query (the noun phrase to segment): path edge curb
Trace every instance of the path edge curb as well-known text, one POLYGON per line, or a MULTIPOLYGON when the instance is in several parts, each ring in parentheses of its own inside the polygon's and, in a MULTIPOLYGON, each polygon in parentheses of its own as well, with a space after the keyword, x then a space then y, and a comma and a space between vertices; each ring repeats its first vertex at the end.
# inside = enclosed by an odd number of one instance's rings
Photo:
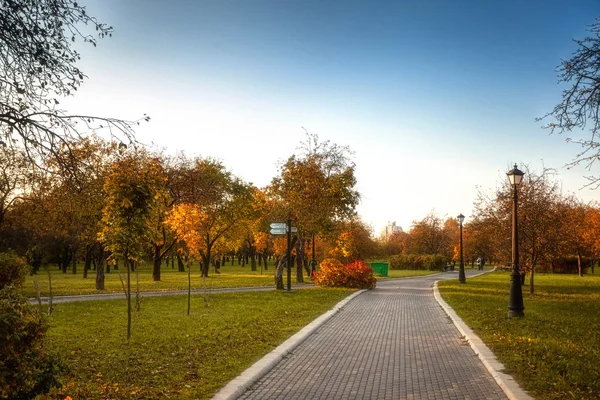
POLYGON ((438 280, 433 284, 434 297, 439 304, 474 351, 485 367, 508 398, 510 400, 535 400, 528 394, 527 394, 511 376, 503 372, 504 368, 503 364, 499 362, 493 353, 484 343, 464 322, 448 304, 443 299, 440 294, 438 288, 438 280))
POLYGON ((353 299, 366 291, 368 289, 363 289, 352 294, 339 302, 330 310, 318 317, 284 342, 244 371, 221 389, 212 398, 212 400, 235 400, 241 395, 251 386, 266 374, 278 363, 306 339, 310 335, 336 314, 348 303, 353 299))

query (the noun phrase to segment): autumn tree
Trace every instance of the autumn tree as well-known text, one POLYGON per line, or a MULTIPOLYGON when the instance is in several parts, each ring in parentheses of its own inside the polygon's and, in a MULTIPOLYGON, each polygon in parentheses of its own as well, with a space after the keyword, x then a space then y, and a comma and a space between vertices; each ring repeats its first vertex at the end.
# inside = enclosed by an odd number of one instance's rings
POLYGON ((377 251, 377 246, 372 237, 372 229, 359 219, 356 218, 348 222, 343 222, 339 228, 340 233, 337 236, 336 245, 331 254, 332 256, 343 259, 348 263, 359 260, 364 260, 375 255, 377 251))
POLYGON ((213 255, 213 246, 238 224, 247 218, 251 210, 252 191, 251 186, 229 172, 222 163, 214 159, 197 157, 180 167, 183 191, 180 200, 182 204, 194 205, 204 217, 198 227, 201 231, 203 240, 199 249, 203 264, 202 269, 202 276, 207 276, 213 255))
POLYGON ((577 259, 578 276, 582 277, 584 272, 583 257, 593 255, 594 242, 590 242, 589 232, 595 228, 589 223, 594 221, 586 215, 591 212, 589 207, 574 196, 570 195, 562 198, 556 205, 556 211, 557 217, 555 221, 555 229, 560 229, 561 234, 559 238, 556 238, 556 244, 561 251, 561 255, 575 255, 577 259))
POLYGON ((486 261, 492 260, 495 256, 495 249, 498 247, 497 242, 500 237, 495 230, 495 225, 491 222, 483 217, 474 216, 464 225, 463 236, 463 249, 465 258, 471 260, 481 257, 486 261))
POLYGON ((163 188, 159 192, 156 205, 157 209, 153 215, 154 219, 148 227, 148 231, 144 238, 146 242, 150 247, 153 263, 152 275, 153 281, 161 281, 161 266, 165 257, 175 245, 177 240, 165 223, 166 216, 181 197, 181 190, 179 179, 181 157, 169 157, 162 154, 156 154, 154 155, 162 167, 157 172, 161 176, 160 180, 163 184, 163 188))
MULTIPOLYGON (((568 85, 562 92, 562 101, 549 113, 538 120, 551 119, 544 127, 552 133, 574 133, 580 130, 588 129, 590 133, 587 138, 567 138, 567 140, 580 145, 581 149, 569 166, 584 164, 589 171, 600 157, 600 143, 597 138, 600 130, 600 22, 598 17, 594 23, 588 26, 588 35, 583 39, 574 41, 577 45, 577 49, 569 59, 563 60, 557 68, 558 82, 568 85)), ((589 177, 589 184, 596 189, 600 184, 600 176, 594 175, 589 177)))
POLYGON ((434 213, 432 212, 420 221, 414 221, 409 232, 411 237, 410 241, 411 245, 407 253, 418 254, 442 254, 448 242, 443 230, 444 225, 442 219, 434 213))
POLYGON ((588 204, 585 214, 584 221, 585 229, 583 232, 583 238, 582 238, 592 257, 592 273, 594 270, 594 265, 600 258, 600 209, 597 203, 588 204))
POLYGON ((176 234, 181 245, 178 247, 178 251, 183 255, 187 261, 188 277, 188 292, 187 315, 190 315, 191 303, 191 262, 202 260, 201 250, 205 244, 205 226, 208 218, 207 214, 202 211, 198 205, 194 204, 178 204, 170 210, 164 223, 176 234))
MULTIPOLYGON (((23 193, 27 189, 27 185, 31 175, 30 171, 28 167, 26 154, 21 149, 10 149, 0 145, 0 231, 1 233, 7 211, 11 206, 23 193)), ((0 244, 3 242, 0 236, 0 244)))
POLYGON ((87 278, 88 271, 96 258, 100 269, 96 268, 96 287, 99 291, 104 289, 103 247, 98 240, 99 223, 102 217, 102 210, 104 206, 104 196, 103 187, 110 167, 115 161, 119 153, 118 145, 114 142, 107 142, 97 136, 93 135, 61 147, 57 156, 51 155, 46 163, 48 171, 52 172, 51 178, 53 183, 47 192, 45 197, 47 219, 46 224, 47 230, 67 243, 72 255, 73 273, 76 274, 76 264, 78 255, 84 259, 83 277, 87 278), (69 167, 70 173, 63 174, 64 170, 61 166, 69 157, 74 164, 69 167))
POLYGON ((131 292, 130 265, 129 260, 136 260, 144 255, 144 238, 149 226, 154 220, 154 215, 157 211, 157 199, 163 186, 160 173, 161 165, 157 159, 143 157, 136 153, 131 153, 124 156, 113 165, 104 185, 105 197, 105 205, 102 218, 102 229, 98 237, 112 253, 112 260, 116 257, 123 259, 127 273, 126 290, 128 314, 127 331, 127 340, 131 335, 131 292))
POLYGON ((333 229, 336 224, 353 217, 360 198, 359 192, 355 189, 356 179, 354 174, 355 166, 351 159, 352 153, 347 146, 341 146, 328 141, 320 142, 317 135, 307 134, 307 140, 301 145, 299 154, 291 156, 280 168, 280 175, 272 180, 271 190, 278 202, 284 208, 282 220, 291 219, 298 229, 296 245, 297 274, 297 281, 302 283, 306 239, 315 234, 323 234, 333 229))
MULTIPOLYGON (((521 255, 520 261, 523 284, 526 272, 530 272, 530 292, 533 293, 535 269, 540 263, 549 262, 555 257, 558 250, 557 244, 567 232, 562 226, 562 216, 558 206, 562 198, 552 169, 545 168, 539 173, 530 169, 525 166, 525 176, 518 188, 519 192, 519 247, 521 255)), ((495 232, 495 236, 499 238, 495 245, 498 250, 497 259, 510 260, 511 250, 511 234, 512 196, 513 188, 506 179, 491 197, 480 192, 476 205, 475 220, 485 224, 495 232)))

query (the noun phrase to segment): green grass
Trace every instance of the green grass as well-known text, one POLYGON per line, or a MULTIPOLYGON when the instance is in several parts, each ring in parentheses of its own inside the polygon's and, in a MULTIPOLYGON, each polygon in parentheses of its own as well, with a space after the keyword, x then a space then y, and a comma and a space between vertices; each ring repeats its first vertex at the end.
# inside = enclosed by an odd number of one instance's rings
POLYGON ((536 275, 535 294, 529 295, 529 286, 523 286, 525 318, 507 318, 507 306, 510 280, 508 272, 496 272, 467 280, 467 284, 461 285, 454 281, 441 281, 439 285, 442 296, 458 314, 490 348, 504 365, 507 373, 511 374, 519 383, 537 399, 596 399, 600 398, 600 305, 600 275, 587 275, 582 278, 571 275, 536 275))
POLYGON ((434 274, 439 273, 439 271, 417 270, 396 270, 388 269, 388 277, 382 277, 375 275, 376 279, 397 278, 401 278, 417 276, 421 276, 434 274))
MULTIPOLYGON (((52 296, 77 295, 122 292, 122 286, 118 272, 111 269, 111 273, 105 275, 105 291, 99 291, 95 289, 95 270, 88 271, 88 278, 83 279, 83 265, 78 265, 77 274, 73 275, 69 269, 65 274, 53 265, 50 269, 52 280, 52 296)), ((243 267, 236 265, 228 265, 221 267, 220 274, 215 274, 213 269, 209 272, 209 276, 206 281, 207 286, 214 288, 227 288, 265 286, 274 286, 274 266, 270 262, 267 271, 257 266, 257 271, 251 271, 249 264, 243 267)), ((161 272, 161 281, 155 282, 152 278, 152 267, 150 263, 140 265, 139 274, 139 286, 141 292, 187 290, 187 272, 179 272, 175 269, 163 265, 161 272)), ((49 296, 48 279, 47 272, 43 270, 36 275, 28 276, 23 288, 24 294, 31 298, 36 296, 34 280, 38 280, 41 296, 49 296)), ((417 271, 395 270, 390 269, 388 278, 397 278, 426 275, 436 273, 436 271, 417 271)), ((192 289, 202 289, 204 284, 200 272, 199 263, 194 263, 192 267, 192 289)), ((135 273, 132 273, 132 290, 135 291, 135 273)), ((295 271, 292 271, 292 283, 296 285, 295 271)), ((125 280, 125 270, 121 267, 121 275, 125 280)), ((284 272, 284 284, 287 284, 287 272, 284 272)), ((305 276, 305 283, 310 283, 310 279, 305 276)), ((386 279, 386 277, 375 276, 379 279, 386 279)))
POLYGON ((314 289, 285 293, 280 291, 256 293, 213 294, 210 299, 210 306, 206 306, 202 296, 194 296, 192 300, 192 315, 186 316, 187 297, 175 296, 143 299, 141 313, 134 315, 131 342, 126 343, 126 303, 121 300, 97 301, 59 304, 49 320, 50 324, 45 351, 60 355, 70 369, 70 373, 62 378, 63 388, 51 394, 58 397, 58 392, 76 399, 172 398, 183 399, 207 399, 237 375, 311 321, 354 291, 346 289, 314 289))
MULTIPOLYGON (((122 292, 122 287, 118 272, 111 269, 111 273, 105 275, 105 291, 99 291, 95 290, 95 270, 88 271, 88 278, 84 279, 82 265, 78 265, 77 275, 73 275, 68 269, 67 273, 63 273, 54 266, 50 267, 52 279, 52 291, 54 296, 93 294, 103 293, 122 292)), ((206 285, 214 288, 235 287, 268 286, 274 286, 274 276, 275 268, 270 263, 267 271, 257 266, 257 271, 251 271, 249 264, 244 267, 227 265, 220 268, 221 274, 215 274, 212 268, 206 281, 206 285)), ((155 282, 152 278, 152 267, 150 263, 140 265, 139 279, 140 291, 160 291, 187 290, 187 272, 179 272, 163 265, 161 272, 161 281, 155 282)), ((49 296, 47 272, 42 270, 37 275, 29 276, 23 286, 25 295, 29 297, 35 297, 34 279, 38 279, 41 296, 49 296)), ((194 263, 192 267, 192 289, 203 289, 203 281, 200 275, 200 268, 198 263, 194 263)), ((120 270, 123 279, 125 279, 125 271, 122 266, 120 270)), ((294 270, 292 272, 292 283, 296 283, 294 270)), ((135 285, 135 273, 132 273, 132 285, 135 285)), ((286 280, 286 273, 284 273, 284 283, 286 280)), ((310 281, 305 278, 306 282, 310 281)))

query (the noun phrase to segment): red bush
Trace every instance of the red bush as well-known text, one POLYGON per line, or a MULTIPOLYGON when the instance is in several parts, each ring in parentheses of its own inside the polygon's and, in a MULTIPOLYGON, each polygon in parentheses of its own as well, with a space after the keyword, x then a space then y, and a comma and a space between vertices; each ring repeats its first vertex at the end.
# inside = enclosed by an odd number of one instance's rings
POLYGON ((317 286, 324 287, 341 287, 365 289, 371 289, 375 288, 376 280, 373 275, 373 270, 369 265, 362 261, 356 261, 348 265, 344 265, 338 261, 333 259, 326 259, 320 265, 320 270, 314 274, 314 281, 317 286))

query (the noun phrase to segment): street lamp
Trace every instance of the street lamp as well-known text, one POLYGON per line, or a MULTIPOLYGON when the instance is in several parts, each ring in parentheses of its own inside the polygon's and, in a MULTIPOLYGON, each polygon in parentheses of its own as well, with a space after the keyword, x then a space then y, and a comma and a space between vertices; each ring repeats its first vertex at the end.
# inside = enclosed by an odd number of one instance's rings
POLYGON ((466 283, 466 280, 464 267, 463 248, 463 236, 462 234, 463 224, 465 217, 462 213, 457 216, 457 219, 459 223, 459 254, 460 258, 459 271, 459 283, 466 283))
POLYGON ((512 233, 512 262, 513 268, 510 277, 510 289, 508 309, 508 317, 524 317, 524 309, 521 284, 519 263, 518 240, 518 229, 517 206, 518 195, 517 188, 520 184, 524 175, 524 173, 518 169, 516 163, 513 169, 507 173, 510 183, 513 187, 513 210, 512 233))

